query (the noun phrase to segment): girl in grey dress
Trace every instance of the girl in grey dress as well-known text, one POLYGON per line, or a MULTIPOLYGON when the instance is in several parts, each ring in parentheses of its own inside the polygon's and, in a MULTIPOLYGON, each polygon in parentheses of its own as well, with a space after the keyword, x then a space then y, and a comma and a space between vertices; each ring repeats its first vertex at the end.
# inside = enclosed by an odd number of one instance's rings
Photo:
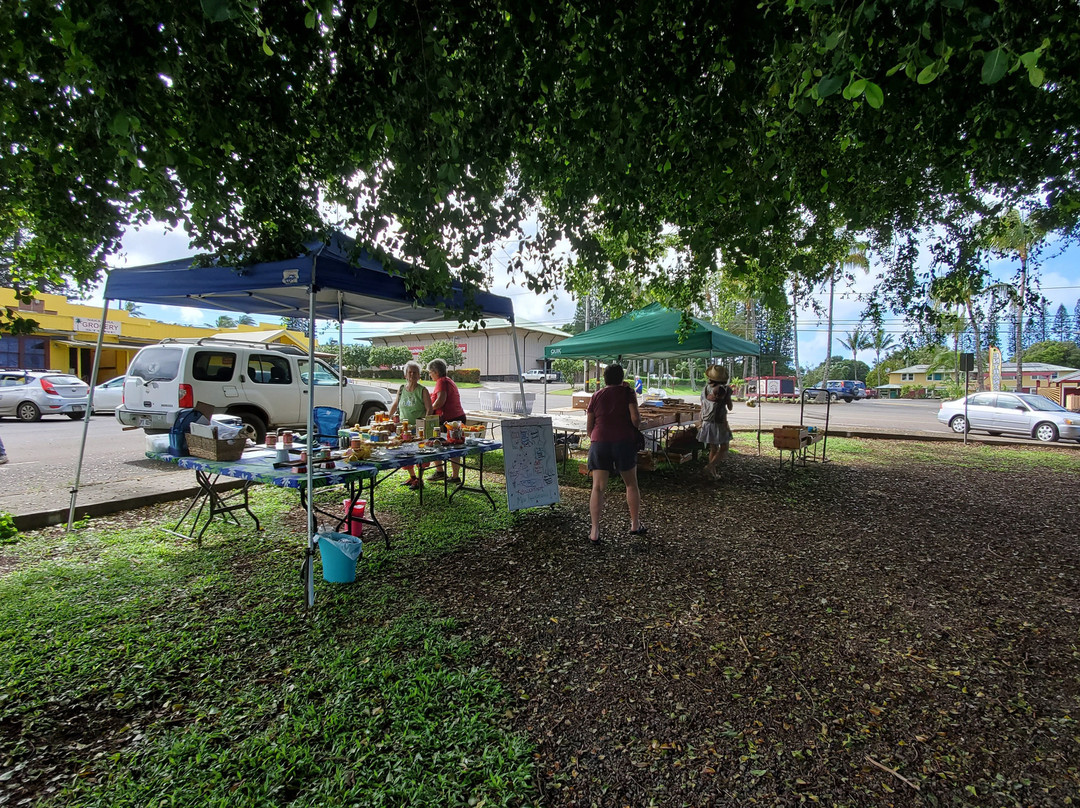
POLYGON ((715 478, 719 476, 718 466, 727 453, 732 435, 727 419, 727 414, 733 407, 731 389, 726 385, 729 378, 727 370, 718 365, 711 365, 706 372, 707 383, 701 394, 702 416, 702 426, 699 436, 699 441, 709 447, 709 460, 705 470, 708 476, 715 478))

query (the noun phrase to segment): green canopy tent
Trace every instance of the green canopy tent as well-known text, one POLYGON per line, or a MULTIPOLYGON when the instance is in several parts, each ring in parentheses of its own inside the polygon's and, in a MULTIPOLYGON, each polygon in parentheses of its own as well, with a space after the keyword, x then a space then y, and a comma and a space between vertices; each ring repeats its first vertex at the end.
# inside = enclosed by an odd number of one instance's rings
POLYGON ((547 360, 563 358, 608 360, 649 359, 664 359, 690 357, 760 356, 759 346, 698 318, 691 318, 691 329, 683 336, 679 332, 682 313, 655 303, 642 309, 631 312, 617 319, 549 346, 544 351, 547 360))
MULTIPOLYGON (((726 356, 760 356, 760 347, 756 344, 736 336, 702 319, 692 318, 688 333, 680 334, 682 313, 655 303, 642 309, 631 312, 617 319, 546 347, 544 356, 548 360, 564 358, 605 360, 622 362, 632 359, 708 358, 726 356)), ((759 409, 759 445, 760 441, 760 413, 759 409)))

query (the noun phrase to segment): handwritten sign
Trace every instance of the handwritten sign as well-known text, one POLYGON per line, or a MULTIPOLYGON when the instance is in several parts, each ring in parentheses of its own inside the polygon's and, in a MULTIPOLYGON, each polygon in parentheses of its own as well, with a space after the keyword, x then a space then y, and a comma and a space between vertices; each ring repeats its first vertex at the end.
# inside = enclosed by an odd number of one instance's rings
POLYGON ((560 503, 560 499, 552 422, 550 418, 536 417, 510 420, 503 420, 501 424, 508 509, 512 511, 560 503))

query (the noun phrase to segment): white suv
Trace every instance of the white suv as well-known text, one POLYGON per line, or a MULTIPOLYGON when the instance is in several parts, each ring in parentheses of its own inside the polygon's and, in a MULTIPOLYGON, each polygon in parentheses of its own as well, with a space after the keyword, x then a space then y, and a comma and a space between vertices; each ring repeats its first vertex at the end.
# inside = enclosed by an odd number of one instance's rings
MULTIPOLYGON (((116 419, 125 426, 141 427, 149 434, 169 431, 179 410, 202 402, 213 406, 215 412, 237 416, 243 421, 248 438, 261 443, 267 431, 282 428, 307 428, 309 365, 308 355, 295 347, 272 343, 250 343, 219 338, 192 339, 167 340, 140 350, 127 371, 122 405, 115 410, 116 419)), ((346 423, 366 423, 375 412, 388 410, 393 398, 387 389, 354 382, 338 374, 317 358, 314 371, 316 405, 342 407, 346 413, 346 423)))

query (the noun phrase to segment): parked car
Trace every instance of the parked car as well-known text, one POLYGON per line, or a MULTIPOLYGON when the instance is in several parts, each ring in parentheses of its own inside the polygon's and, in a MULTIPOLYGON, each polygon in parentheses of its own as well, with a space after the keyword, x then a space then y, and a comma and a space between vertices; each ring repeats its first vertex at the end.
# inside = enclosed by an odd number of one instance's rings
MULTIPOLYGON (((306 429, 309 400, 308 382, 311 370, 307 354, 294 346, 275 343, 251 343, 220 338, 175 339, 142 348, 131 363, 124 384, 123 402, 115 411, 115 418, 123 425, 143 428, 149 435, 169 431, 180 410, 202 402, 214 408, 215 414, 238 416, 243 422, 246 436, 260 444, 268 430, 280 428, 306 429)), ((315 405, 344 408, 347 424, 367 423, 375 412, 388 410, 393 398, 387 389, 348 380, 317 358, 314 368, 315 405)))
POLYGON ((60 371, 0 370, 0 416, 12 416, 22 421, 33 422, 40 420, 43 415, 62 414, 74 420, 83 418, 88 404, 89 385, 77 377, 60 371))
POLYGON ((856 400, 863 400, 869 397, 865 382, 856 380, 853 380, 852 385, 853 383, 856 395, 856 400))
POLYGON ((106 382, 95 386, 93 398, 93 409, 95 414, 102 412, 114 412, 123 402, 123 387, 126 376, 122 375, 113 378, 106 382))
POLYGON ((559 380, 559 374, 554 371, 546 371, 542 369, 530 369, 522 372, 522 382, 555 382, 559 380))
POLYGON ((814 401, 820 396, 827 396, 830 403, 841 399, 849 403, 859 398, 854 382, 845 380, 829 380, 825 386, 820 384, 804 390, 802 396, 804 401, 814 401))
POLYGON ((1046 442, 1056 441, 1060 438, 1080 440, 1080 414, 1065 409, 1042 395, 998 392, 981 392, 959 399, 942 402, 937 415, 939 422, 946 424, 955 432, 962 434, 966 431, 980 430, 996 436, 1005 433, 1019 434, 1046 442))
POLYGON ((880 392, 877 388, 871 387, 865 388, 865 397, 868 399, 880 399, 880 392))

